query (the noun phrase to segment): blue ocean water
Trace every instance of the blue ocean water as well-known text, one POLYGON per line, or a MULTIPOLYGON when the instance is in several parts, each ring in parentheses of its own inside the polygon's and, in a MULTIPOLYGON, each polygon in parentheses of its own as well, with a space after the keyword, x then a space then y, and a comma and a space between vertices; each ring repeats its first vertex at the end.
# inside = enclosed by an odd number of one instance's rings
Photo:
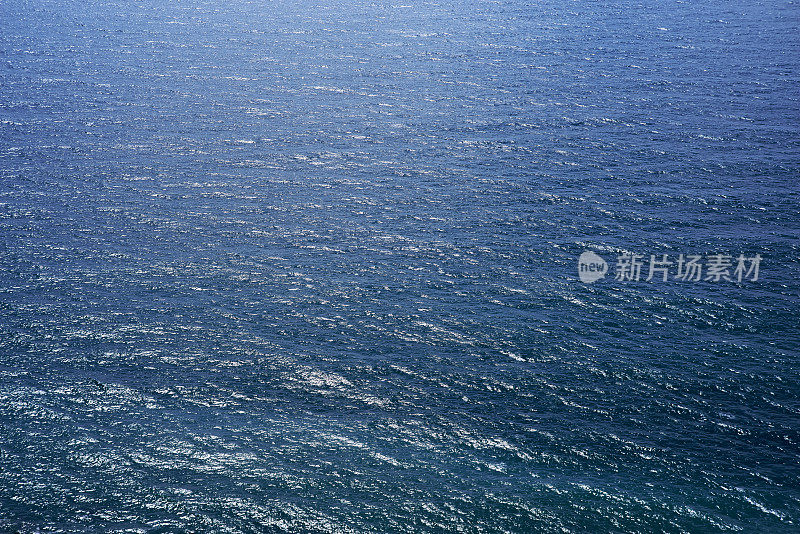
POLYGON ((0 532, 796 532, 800 531, 800 49, 800 6, 794 1, 339 0, 335 1, 1 0, 0 22, 0 532), (649 255, 695 255, 762 256, 759 275, 741 280, 645 280, 649 255), (616 280, 613 272, 591 285, 578 280, 578 255, 592 250, 612 266, 622 254, 643 255, 641 280, 616 280))

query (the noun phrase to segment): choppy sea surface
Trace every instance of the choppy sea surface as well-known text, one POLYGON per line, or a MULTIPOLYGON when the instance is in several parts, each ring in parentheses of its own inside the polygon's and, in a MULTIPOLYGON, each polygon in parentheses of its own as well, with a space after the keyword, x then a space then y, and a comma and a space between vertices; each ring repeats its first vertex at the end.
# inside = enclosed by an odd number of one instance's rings
POLYGON ((0 532, 356 532, 800 532, 800 11, 797 1, 418 1, 1 0, 0 25, 0 532), (762 256, 758 280, 645 280, 649 254, 762 256), (613 264, 621 254, 644 255, 641 280, 616 280, 613 273, 590 285, 578 280, 577 257, 588 249, 613 264))

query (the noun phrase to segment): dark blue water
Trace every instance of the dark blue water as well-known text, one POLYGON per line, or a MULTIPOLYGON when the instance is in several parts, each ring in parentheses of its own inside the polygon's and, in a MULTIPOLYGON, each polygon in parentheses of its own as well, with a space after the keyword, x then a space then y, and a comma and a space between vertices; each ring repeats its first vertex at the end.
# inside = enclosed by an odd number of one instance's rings
POLYGON ((798 2, 497 0, 286 2, 1 0, 0 22, 0 532, 798 532, 800 525, 800 14, 798 2), (762 256, 758 280, 614 280, 613 273, 590 285, 578 281, 577 257, 589 249, 613 265, 619 255, 729 255, 762 256))

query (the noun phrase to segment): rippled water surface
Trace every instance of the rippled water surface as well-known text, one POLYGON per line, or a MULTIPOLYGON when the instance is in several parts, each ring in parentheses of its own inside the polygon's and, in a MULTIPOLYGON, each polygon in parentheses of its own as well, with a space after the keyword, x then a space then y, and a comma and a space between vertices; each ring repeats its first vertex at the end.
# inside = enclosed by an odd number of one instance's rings
POLYGON ((800 214, 800 51, 797 1, 492 1, 143 1, 2 0, 0 15, 0 532, 797 532, 800 527, 800 214), (621 253, 762 255, 758 281, 578 281, 577 257, 591 249, 611 262, 621 253))

